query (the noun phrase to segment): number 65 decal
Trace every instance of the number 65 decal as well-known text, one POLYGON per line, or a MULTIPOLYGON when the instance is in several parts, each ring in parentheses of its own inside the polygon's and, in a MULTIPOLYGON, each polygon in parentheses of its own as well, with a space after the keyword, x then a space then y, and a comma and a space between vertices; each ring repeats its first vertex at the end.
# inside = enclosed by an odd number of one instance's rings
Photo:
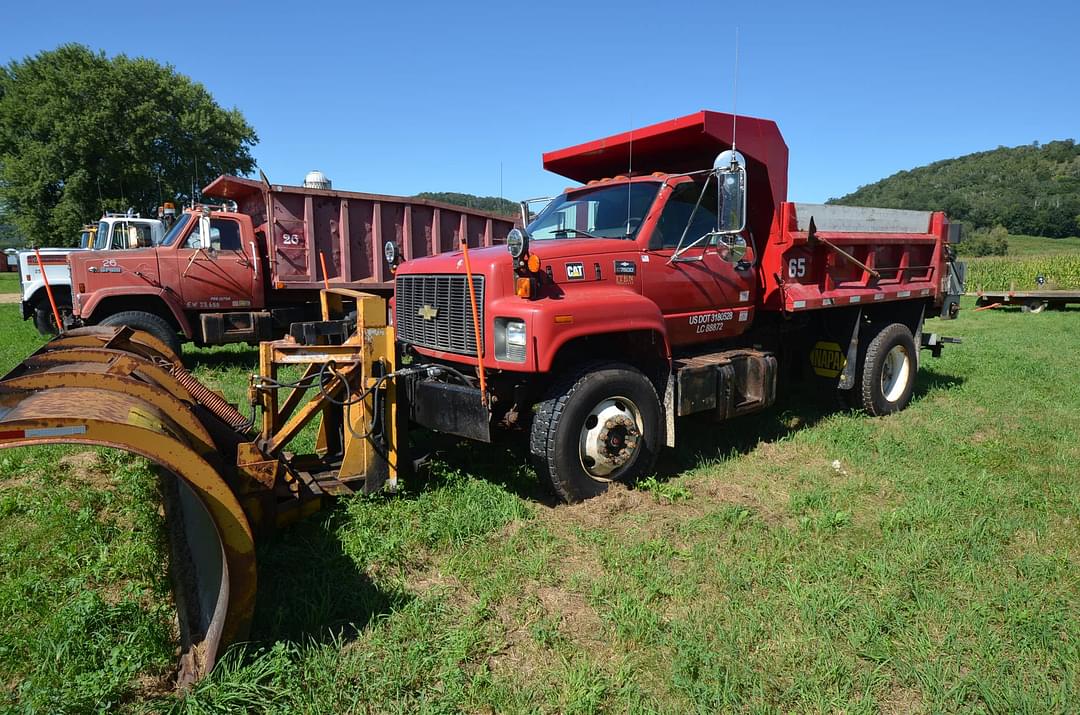
POLYGON ((788 278, 800 278, 806 276, 806 258, 791 258, 788 263, 788 278))

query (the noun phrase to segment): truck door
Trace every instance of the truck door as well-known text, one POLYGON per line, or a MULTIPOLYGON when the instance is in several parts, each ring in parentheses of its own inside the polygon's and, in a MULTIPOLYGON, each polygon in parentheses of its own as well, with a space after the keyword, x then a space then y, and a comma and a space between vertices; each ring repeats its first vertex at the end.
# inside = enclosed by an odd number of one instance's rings
MULTIPOLYGON (((697 240, 715 229, 717 220, 715 183, 711 181, 703 196, 699 182, 687 181, 673 187, 649 238, 649 248, 643 258, 643 294, 658 305, 664 317, 672 345, 683 345, 738 336, 752 323, 756 287, 754 257, 749 247, 742 261, 732 260, 730 249, 715 237, 697 240), (682 251, 677 259, 671 260, 689 221, 689 227, 682 242, 684 247, 699 241, 692 248, 682 251), (695 213, 694 208, 700 196, 701 200, 695 213)), ((741 246, 746 244, 742 236, 734 239, 741 246)))
POLYGON ((181 277, 180 284, 182 298, 186 308, 197 310, 218 310, 241 309, 250 310, 254 307, 254 268, 251 256, 244 250, 242 226, 238 220, 224 217, 212 217, 209 222, 210 229, 208 238, 201 235, 200 220, 191 221, 192 227, 176 252, 177 270, 181 277))

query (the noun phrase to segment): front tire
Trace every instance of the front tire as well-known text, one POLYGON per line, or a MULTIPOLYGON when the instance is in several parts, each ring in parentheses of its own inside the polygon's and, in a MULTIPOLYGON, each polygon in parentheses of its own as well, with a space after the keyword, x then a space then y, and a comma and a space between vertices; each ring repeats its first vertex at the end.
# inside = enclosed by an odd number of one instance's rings
POLYGON ((662 444, 663 426, 662 409, 654 386, 644 374, 630 366, 617 363, 595 363, 577 370, 555 384, 537 410, 533 420, 530 445, 538 475, 547 481, 558 495, 567 502, 578 502, 604 493, 612 482, 633 482, 652 469, 662 444))
POLYGON ((178 333, 168 321, 157 315, 142 311, 122 311, 104 318, 99 324, 103 326, 126 326, 149 333, 160 340, 173 351, 178 358, 181 356, 181 343, 178 333))
MULTIPOLYGON (((59 331, 57 327, 55 318, 50 305, 46 304, 37 306, 34 310, 33 320, 35 327, 42 336, 49 338, 56 336, 59 331)), ((71 305, 61 304, 57 306, 63 320, 70 316, 72 309, 71 305)))
POLYGON ((861 356, 858 374, 859 382, 853 392, 858 391, 859 406, 870 415, 879 416, 890 414, 903 409, 910 403, 914 389, 917 370, 917 355, 913 337, 907 326, 899 323, 894 323, 885 326, 871 339, 861 356))

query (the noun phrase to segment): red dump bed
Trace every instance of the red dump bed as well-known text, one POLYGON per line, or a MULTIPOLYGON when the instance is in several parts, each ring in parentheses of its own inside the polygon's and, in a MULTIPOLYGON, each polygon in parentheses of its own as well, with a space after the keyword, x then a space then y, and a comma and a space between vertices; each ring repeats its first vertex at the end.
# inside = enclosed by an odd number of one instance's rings
POLYGON ((782 230, 768 239, 761 265, 762 307, 792 312, 886 301, 931 298, 936 302, 944 294, 945 246, 950 226, 943 212, 935 212, 794 203, 786 202, 780 206, 782 230), (816 241, 811 241, 809 229, 813 218, 816 241))
POLYGON ((204 189, 205 196, 235 201, 242 212, 250 216, 261 241, 270 236, 271 285, 277 289, 315 289, 323 287, 323 260, 330 285, 392 290, 392 277, 382 252, 386 241, 396 241, 405 260, 456 250, 464 234, 471 248, 503 241, 514 224, 514 218, 423 199, 267 184, 239 177, 221 176, 204 189))

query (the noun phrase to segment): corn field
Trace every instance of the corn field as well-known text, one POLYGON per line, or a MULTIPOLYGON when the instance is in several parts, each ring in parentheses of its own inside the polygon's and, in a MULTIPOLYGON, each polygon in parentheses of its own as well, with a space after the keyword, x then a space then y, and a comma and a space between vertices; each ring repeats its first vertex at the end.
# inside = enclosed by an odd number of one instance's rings
POLYGON ((1042 287, 1046 289, 1080 289, 1080 255, 1050 255, 1027 258, 991 257, 976 258, 966 261, 967 266, 966 289, 969 293, 981 290, 1030 290, 1038 288, 1036 277, 1041 274, 1045 276, 1046 282, 1042 287))

